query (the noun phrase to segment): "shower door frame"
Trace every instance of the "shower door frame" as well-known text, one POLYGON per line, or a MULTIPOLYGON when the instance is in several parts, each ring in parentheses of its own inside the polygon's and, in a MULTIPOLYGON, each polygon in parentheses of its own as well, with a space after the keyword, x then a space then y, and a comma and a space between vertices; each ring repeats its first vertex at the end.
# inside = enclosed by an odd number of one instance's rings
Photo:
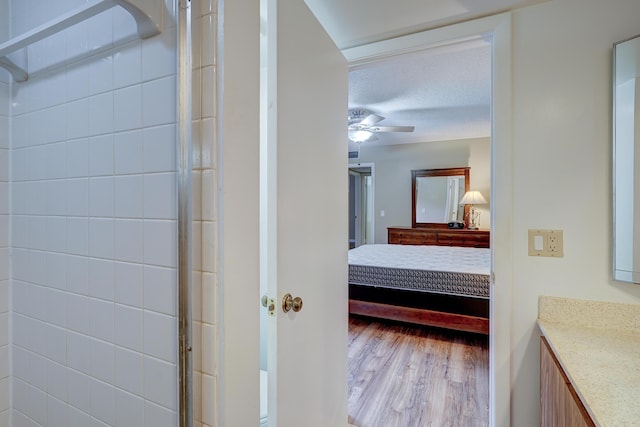
POLYGON ((191 427, 193 423, 193 371, 192 315, 193 311, 191 302, 192 286, 192 186, 191 178, 192 170, 192 137, 191 133, 192 123, 191 99, 192 95, 192 77, 191 0, 180 0, 178 7, 177 34, 177 114, 177 193, 178 202, 177 217, 178 249, 177 253, 178 299, 177 303, 178 339, 178 423, 180 427, 191 427))

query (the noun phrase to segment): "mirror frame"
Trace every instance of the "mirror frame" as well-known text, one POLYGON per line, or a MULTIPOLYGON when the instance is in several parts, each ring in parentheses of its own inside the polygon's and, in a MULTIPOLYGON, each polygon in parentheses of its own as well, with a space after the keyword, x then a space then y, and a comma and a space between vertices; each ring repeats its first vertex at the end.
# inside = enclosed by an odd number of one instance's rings
POLYGON ((612 275, 614 280, 640 284, 640 245, 636 237, 640 227, 638 212, 639 193, 627 184, 636 180, 640 156, 634 150, 638 122, 636 118, 638 101, 640 68, 640 34, 613 44, 612 94, 612 215, 612 275), (627 92, 623 92, 620 86, 635 79, 634 86, 627 92), (629 93, 631 97, 619 96, 629 93), (630 65, 630 69, 620 65, 630 65), (623 81, 618 81, 618 77, 623 77, 623 81), (629 102, 634 105, 628 109, 629 102))
MULTIPOLYGON (((460 167, 456 168, 426 169, 412 170, 412 205, 411 209, 412 219, 412 228, 448 228, 447 223, 416 222, 416 178, 428 177, 451 176, 464 176, 465 180, 465 193, 469 191, 470 187, 470 167, 460 167)), ((468 216, 470 208, 470 205, 465 205, 463 215, 465 226, 465 230, 468 226, 468 216)))

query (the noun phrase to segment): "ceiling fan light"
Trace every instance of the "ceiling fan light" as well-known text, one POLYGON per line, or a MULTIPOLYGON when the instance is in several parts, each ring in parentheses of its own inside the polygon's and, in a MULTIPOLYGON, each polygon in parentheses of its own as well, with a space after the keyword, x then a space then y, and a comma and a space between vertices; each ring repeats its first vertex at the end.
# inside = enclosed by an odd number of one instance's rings
POLYGON ((348 136, 350 140, 358 143, 364 142, 368 140, 373 136, 373 132, 366 130, 351 130, 348 132, 348 136))

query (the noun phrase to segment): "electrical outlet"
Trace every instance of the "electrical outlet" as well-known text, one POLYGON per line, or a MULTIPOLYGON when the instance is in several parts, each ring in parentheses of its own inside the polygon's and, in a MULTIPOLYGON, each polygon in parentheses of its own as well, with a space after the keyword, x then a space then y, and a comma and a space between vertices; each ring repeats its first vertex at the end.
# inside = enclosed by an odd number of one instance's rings
POLYGON ((551 256, 559 257, 563 257, 563 234, 562 230, 550 230, 547 234, 547 249, 551 254, 551 256))
POLYGON ((559 257, 563 257, 563 230, 545 230, 529 229, 529 255, 532 256, 559 257))

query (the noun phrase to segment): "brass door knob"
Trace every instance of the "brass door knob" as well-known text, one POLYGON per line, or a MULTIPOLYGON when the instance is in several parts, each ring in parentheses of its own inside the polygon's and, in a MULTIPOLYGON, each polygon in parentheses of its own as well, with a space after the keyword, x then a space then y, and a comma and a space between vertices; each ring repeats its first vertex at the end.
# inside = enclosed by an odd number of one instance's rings
POLYGON ((302 298, 299 297, 295 297, 293 300, 293 306, 292 308, 294 312, 298 312, 302 309, 303 303, 303 302, 302 298))
POLYGON ((291 309, 295 312, 299 312, 302 308, 303 304, 303 300, 299 297, 294 297, 289 293, 284 295, 282 302, 282 308, 285 313, 289 312, 291 309))

